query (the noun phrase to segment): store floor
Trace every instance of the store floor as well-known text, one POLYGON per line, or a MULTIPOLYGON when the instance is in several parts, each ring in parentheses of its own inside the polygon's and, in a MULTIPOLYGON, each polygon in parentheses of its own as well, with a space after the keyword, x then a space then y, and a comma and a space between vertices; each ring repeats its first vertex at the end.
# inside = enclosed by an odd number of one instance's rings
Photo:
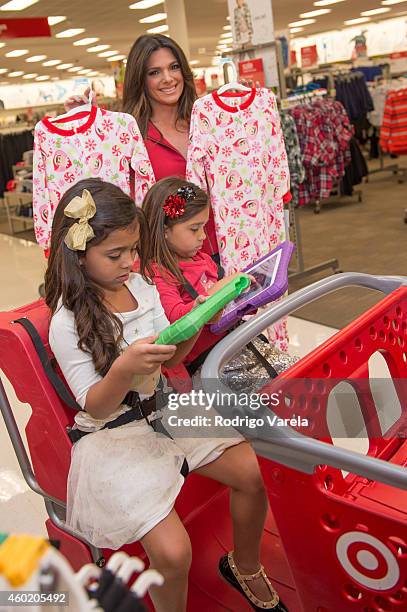
MULTIPOLYGON (((336 257, 342 271, 362 272, 381 275, 407 275, 407 251, 405 247, 407 235, 407 226, 404 222, 404 210, 407 206, 407 174, 404 184, 400 184, 391 172, 370 174, 369 182, 357 187, 363 193, 363 201, 359 204, 356 197, 324 203, 320 214, 316 215, 311 207, 299 209, 298 213, 303 240, 303 253, 305 266, 309 267, 336 257)), ((332 294, 296 312, 296 316, 339 329, 343 327, 381 299, 382 294, 372 290, 353 288, 349 288, 332 294)), ((332 273, 329 269, 319 274, 290 282, 290 292, 332 273)), ((401 158, 398 163, 407 168, 407 158, 401 158)), ((378 162, 371 162, 370 169, 378 167, 378 162)), ((395 160, 386 160, 386 166, 395 160)))
MULTIPOLYGON (((44 523, 46 516, 43 500, 28 488, 23 478, 7 433, 0 416, 0 530, 4 532, 25 532, 45 535, 44 523)), ((0 280, 2 288, 0 294, 0 310, 7 310, 38 299, 38 286, 42 280, 45 264, 42 251, 35 243, 6 235, 0 233, 0 280)), ((323 342, 336 331, 332 329, 296 318, 289 318, 290 352, 300 356, 304 355, 323 342)), ((20 431, 25 441, 24 430, 30 414, 30 406, 19 402, 8 382, 4 381, 6 390, 12 405, 20 431)))

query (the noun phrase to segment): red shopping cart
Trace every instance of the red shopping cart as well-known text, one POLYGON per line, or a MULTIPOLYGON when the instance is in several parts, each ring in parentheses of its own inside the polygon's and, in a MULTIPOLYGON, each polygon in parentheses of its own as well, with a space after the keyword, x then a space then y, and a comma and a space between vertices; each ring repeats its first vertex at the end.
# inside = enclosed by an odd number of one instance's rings
MULTIPOLYGON (((267 521, 262 559, 290 612, 335 612, 351 610, 376 610, 403 609, 406 575, 405 542, 407 537, 401 516, 406 510, 405 498, 396 500, 391 521, 379 509, 374 516, 380 516, 382 528, 394 526, 385 539, 382 531, 376 531, 372 511, 355 502, 356 496, 363 497, 363 483, 372 483, 398 492, 397 486, 407 490, 407 473, 399 465, 394 441, 383 442, 376 425, 375 434, 382 458, 388 452, 387 462, 374 457, 364 457, 305 436, 288 427, 273 428, 272 433, 256 430, 255 446, 260 455, 274 517, 270 514, 267 521), (369 535, 388 548, 396 561, 398 576, 396 584, 378 591, 360 584, 340 561, 349 548, 359 564, 373 565, 372 541, 364 542, 369 535), (342 540, 342 558, 335 551, 339 538, 353 532, 360 533, 360 541, 371 547, 359 556, 353 541, 342 540), (340 480, 340 468, 359 475, 340 480), (352 486, 351 497, 346 497, 348 481, 352 486), (313 553, 318 547, 321 551, 320 559, 313 553), (394 452, 390 457, 387 447, 392 445, 394 452)), ((24 308, 0 314, 0 368, 14 388, 19 400, 30 404, 32 412, 26 428, 30 459, 25 448, 4 388, 0 380, 0 407, 23 474, 30 487, 44 498, 48 513, 47 528, 50 537, 61 541, 61 550, 76 569, 92 559, 101 565, 113 551, 95 549, 65 525, 65 492, 71 445, 65 428, 72 423, 72 412, 60 399, 47 378, 31 340, 24 328, 13 321, 26 316, 35 326, 47 345, 49 313, 43 302, 39 301, 24 308)), ((240 596, 220 579, 217 573, 217 563, 220 556, 232 547, 232 536, 228 510, 228 494, 224 487, 193 474, 186 481, 176 507, 190 535, 193 549, 193 562, 190 574, 188 610, 218 612, 229 610, 239 612, 250 609, 240 596)), ((324 293, 348 284, 362 284, 389 293, 401 285, 405 279, 389 279, 345 274, 331 277, 295 294, 244 324, 216 346, 204 367, 203 376, 208 380, 218 376, 220 366, 270 323, 324 293)), ((302 368, 321 363, 320 354, 328 344, 298 364, 295 378, 290 371, 279 381, 288 383, 306 375, 302 368)), ((130 554, 144 556, 139 546, 126 547, 130 554)), ((404 307, 397 302, 393 308, 403 308, 398 320, 403 330, 404 307)), ((385 553, 378 561, 381 570, 389 555, 385 553)), ((322 378, 327 383, 332 377, 326 373, 322 378)), ((337 338, 349 331, 344 329, 337 338)))
POLYGON ((251 434, 250 430, 241 430, 253 437, 257 452, 263 456, 262 465, 273 512, 303 610, 307 612, 396 611, 407 610, 407 381, 407 286, 398 287, 405 279, 369 277, 365 275, 343 274, 322 281, 293 295, 236 331, 214 349, 205 365, 202 374, 204 384, 217 376, 222 366, 246 344, 247 338, 304 304, 332 290, 348 285, 361 284, 391 293, 378 304, 262 389, 263 393, 280 395, 281 399, 273 410, 280 419, 301 415, 301 423, 308 423, 289 432, 284 428, 266 426, 251 434), (358 401, 369 443, 367 457, 335 447, 328 420, 329 401, 336 386, 346 380, 358 401), (376 352, 383 356, 390 372, 400 407, 396 420, 387 431, 383 432, 369 373, 369 361, 376 352), (345 476, 340 468, 350 471, 345 476))

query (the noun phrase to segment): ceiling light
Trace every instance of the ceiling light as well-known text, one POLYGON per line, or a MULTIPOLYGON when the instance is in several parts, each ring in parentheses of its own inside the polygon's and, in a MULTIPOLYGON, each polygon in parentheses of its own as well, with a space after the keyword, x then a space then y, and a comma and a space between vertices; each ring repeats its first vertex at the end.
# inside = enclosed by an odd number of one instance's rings
POLYGON ((120 61, 126 59, 126 55, 117 55, 115 56, 114 56, 107 58, 107 61, 120 61))
POLYGON ((94 38, 86 38, 80 39, 74 42, 73 45, 76 46, 84 46, 92 44, 99 41, 100 39, 96 37, 92 37, 94 38))
POLYGON ((316 10, 300 14, 300 17, 303 18, 310 18, 315 17, 327 14, 333 11, 330 9, 319 9, 317 10, 316 10))
POLYGON ((310 25, 316 22, 316 20, 314 19, 304 19, 304 20, 293 22, 292 22, 288 24, 290 28, 293 27, 299 27, 303 26, 310 25))
POLYGON ((0 42, 0 48, 4 47, 5 45, 5 43, 0 42))
POLYGON ((361 16, 366 17, 367 17, 388 12, 392 9, 386 7, 382 7, 380 8, 374 9, 361 12, 361 16))
POLYGON ((290 29, 290 33, 293 34, 303 31, 305 29, 302 27, 295 27, 290 29))
POLYGON ((99 54, 98 53, 98 57, 109 57, 111 56, 116 55, 120 52, 116 50, 114 51, 106 51, 99 54))
POLYGON ((130 9, 147 9, 158 5, 163 3, 164 0, 142 0, 130 5, 129 6, 130 9))
POLYGON ((225 32, 220 35, 220 38, 228 38, 233 34, 230 31, 229 32, 225 32))
POLYGON ((87 73, 87 76, 91 77, 94 76, 98 76, 99 73, 96 71, 91 71, 87 73))
POLYGON ((59 70, 64 70, 69 68, 73 66, 73 64, 71 63, 63 63, 57 66, 58 71, 59 70))
POLYGON ((224 27, 223 25, 223 30, 229 30, 230 32, 231 28, 231 25, 225 25, 224 27))
POLYGON ((4 74, 8 72, 8 69, 2 68, 0 68, 0 74, 4 74))
POLYGON ((66 16, 52 16, 48 17, 48 24, 51 26, 55 25, 62 22, 66 20, 66 16))
POLYGON ((91 53, 95 53, 103 51, 110 48, 110 45, 106 44, 101 44, 103 45, 98 45, 87 49, 87 52, 91 53))
POLYGON ((168 31, 169 29, 168 25, 164 24, 153 28, 147 29, 147 32, 153 34, 163 33, 168 31))
POLYGON ((83 69, 79 71, 78 70, 78 74, 84 75, 89 73, 90 71, 91 73, 91 69, 83 69))
POLYGON ((230 38, 220 39, 220 43, 231 43, 233 42, 233 38, 232 37, 228 37, 230 38))
POLYGON ((384 5, 388 6, 402 3, 407 1, 407 0, 383 0, 382 3, 384 5))
POLYGON ((47 56, 45 55, 35 55, 37 56, 32 56, 26 59, 25 61, 28 63, 33 63, 38 62, 47 58, 47 56))
POLYGON ((9 52, 4 55, 7 57, 19 57, 29 53, 29 51, 24 49, 19 49, 21 50, 14 50, 9 52))
POLYGON ((360 17, 362 18, 358 18, 344 21, 344 24, 347 25, 355 25, 368 22, 371 19, 368 17, 360 17))
POLYGON ((77 66, 75 67, 70 68, 69 67, 68 72, 75 73, 73 72, 78 72, 84 68, 81 66, 77 66))
POLYGON ((23 10, 39 1, 40 0, 12 0, 0 7, 1 12, 2 11, 16 11, 23 10))
POLYGON ((61 63, 61 60, 48 60, 41 65, 46 66, 55 66, 61 63))
POLYGON ((12 72, 7 75, 10 77, 17 77, 22 75, 25 73, 22 71, 14 71, 16 72, 12 72))
POLYGON ((153 23, 164 20, 168 17, 166 13, 157 13, 150 16, 143 18, 139 20, 139 23, 153 23))
POLYGON ((318 0, 313 3, 315 7, 316 6, 327 6, 345 1, 346 0, 318 0))
POLYGON ((45 81, 50 79, 50 77, 46 75, 44 75, 36 77, 35 81, 45 81))
POLYGON ((198 65, 200 63, 199 60, 192 60, 188 62, 190 63, 188 64, 193 65, 198 65))
POLYGON ((58 38, 67 38, 75 36, 83 33, 86 30, 83 28, 71 28, 73 29, 68 29, 58 33, 55 36, 58 38))
POLYGON ((30 79, 34 78, 38 76, 38 73, 28 73, 30 74, 25 74, 23 77, 23 79, 30 79))

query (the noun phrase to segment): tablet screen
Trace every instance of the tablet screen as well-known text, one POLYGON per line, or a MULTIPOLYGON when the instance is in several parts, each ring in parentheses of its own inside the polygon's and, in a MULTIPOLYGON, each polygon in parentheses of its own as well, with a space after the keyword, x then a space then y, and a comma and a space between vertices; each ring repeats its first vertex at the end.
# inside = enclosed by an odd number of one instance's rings
POLYGON ((274 284, 277 274, 282 253, 282 249, 279 249, 260 262, 245 270, 245 273, 249 274, 255 278, 256 284, 252 283, 249 289, 229 304, 225 310, 227 312, 239 305, 241 305, 265 289, 269 288, 274 284))

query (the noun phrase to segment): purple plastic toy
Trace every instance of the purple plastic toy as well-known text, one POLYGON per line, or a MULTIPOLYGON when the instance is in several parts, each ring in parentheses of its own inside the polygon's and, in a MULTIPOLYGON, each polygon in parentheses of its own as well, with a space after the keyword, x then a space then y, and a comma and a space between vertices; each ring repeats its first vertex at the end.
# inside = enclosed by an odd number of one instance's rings
POLYGON ((215 333, 222 333, 228 329, 244 316, 253 312, 258 308, 267 304, 277 299, 283 295, 288 287, 288 266, 295 247, 290 241, 285 241, 268 254, 242 271, 255 277, 257 284, 252 286, 249 290, 241 295, 227 306, 220 320, 215 324, 211 325, 211 331, 215 333))

